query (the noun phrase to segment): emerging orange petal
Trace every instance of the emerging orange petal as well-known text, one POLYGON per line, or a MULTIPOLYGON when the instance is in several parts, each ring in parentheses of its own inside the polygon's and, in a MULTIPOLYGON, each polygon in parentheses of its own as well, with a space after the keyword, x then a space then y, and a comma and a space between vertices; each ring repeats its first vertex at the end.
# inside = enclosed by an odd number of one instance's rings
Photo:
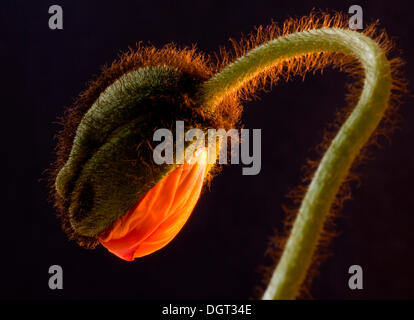
POLYGON ((99 238, 100 243, 115 255, 125 260, 131 261, 135 258, 144 256, 160 249, 169 243, 181 229, 189 217, 198 200, 203 184, 207 166, 207 148, 199 148, 191 160, 177 168, 161 180, 141 198, 134 207, 114 223, 113 227, 102 234, 99 238))

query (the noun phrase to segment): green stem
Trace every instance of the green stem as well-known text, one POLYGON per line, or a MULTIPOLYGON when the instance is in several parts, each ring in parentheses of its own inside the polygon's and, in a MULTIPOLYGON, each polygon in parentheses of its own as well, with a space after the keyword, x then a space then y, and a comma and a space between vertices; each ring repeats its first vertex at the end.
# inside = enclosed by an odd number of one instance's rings
POLYGON ((346 177, 352 163, 379 123, 384 114, 389 101, 392 82, 390 65, 384 53, 376 42, 363 34, 353 31, 334 28, 323 28, 290 34, 268 42, 252 50, 238 59, 204 84, 201 90, 203 104, 206 111, 213 112, 215 105, 225 97, 228 93, 241 87, 248 81, 266 69, 287 59, 317 52, 335 52, 354 56, 359 60, 365 72, 364 87, 356 107, 342 126, 323 157, 302 202, 282 256, 273 274, 270 282, 264 294, 263 299, 293 299, 297 296, 310 264, 328 213, 340 186, 346 177))

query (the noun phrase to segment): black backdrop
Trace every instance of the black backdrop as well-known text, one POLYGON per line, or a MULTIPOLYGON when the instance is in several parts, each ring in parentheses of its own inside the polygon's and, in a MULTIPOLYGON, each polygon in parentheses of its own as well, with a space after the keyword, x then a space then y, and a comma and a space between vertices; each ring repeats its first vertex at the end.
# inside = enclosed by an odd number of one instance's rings
MULTIPOLYGON (((275 228, 280 228, 287 191, 300 183, 302 167, 312 148, 319 143, 323 129, 333 119, 335 111, 343 105, 346 76, 330 69, 322 75, 309 75, 304 83, 299 78, 287 83, 281 83, 269 93, 260 93, 260 100, 246 103, 243 119, 245 128, 262 128, 262 172, 256 176, 241 176, 241 165, 229 166, 213 181, 211 191, 205 192, 188 222, 173 242, 159 252, 132 262, 121 261, 101 247, 93 251, 86 250, 69 241, 61 230, 51 204, 47 202, 47 189, 41 175, 53 159, 54 135, 59 127, 55 121, 102 65, 115 59, 119 52, 141 40, 159 46, 171 42, 181 45, 197 44, 199 50, 210 53, 242 33, 248 33, 255 25, 266 24, 272 19, 280 22, 289 16, 307 14, 312 8, 333 9, 346 12, 354 2, 346 1, 164 1, 2 1, 0 5, 0 40, 2 139, 2 181, 0 297, 7 298, 245 298, 253 296, 253 288, 261 281, 257 268, 266 262, 264 255, 269 237, 275 228), (64 273, 64 289, 51 291, 48 287, 48 267, 54 264, 62 265, 64 273), (57 3, 63 7, 64 30, 49 30, 48 25, 48 7, 57 3)), ((353 190, 354 199, 346 204, 337 221, 339 235, 332 244, 332 256, 322 265, 320 276, 315 279, 311 292, 316 299, 414 298, 414 234, 414 199, 412 195, 414 175, 414 113, 411 99, 401 107, 402 122, 391 143, 374 152, 374 158, 361 167, 362 186, 353 190), (348 267, 354 264, 360 264, 364 271, 364 289, 359 291, 348 290, 348 267)), ((364 10, 364 23, 378 19, 391 35, 395 36, 407 62, 406 71, 409 80, 413 74, 414 47, 412 43, 413 19, 410 1, 358 1, 364 10)))

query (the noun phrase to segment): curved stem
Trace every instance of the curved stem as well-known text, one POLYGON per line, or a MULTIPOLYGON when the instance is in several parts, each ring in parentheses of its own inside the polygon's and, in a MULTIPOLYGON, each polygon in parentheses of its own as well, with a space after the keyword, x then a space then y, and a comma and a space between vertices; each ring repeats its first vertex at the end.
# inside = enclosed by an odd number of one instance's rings
POLYGON ((204 84, 201 90, 203 105, 207 111, 214 112, 214 106, 230 92, 241 87, 248 81, 266 69, 284 60, 306 54, 320 52, 338 52, 356 57, 360 62, 365 72, 364 87, 356 107, 342 126, 323 157, 302 202, 282 256, 274 272, 270 282, 264 294, 263 299, 295 299, 309 267, 329 210, 342 182, 346 177, 352 163, 379 123, 383 116, 389 100, 392 82, 390 65, 384 53, 376 42, 367 36, 354 31, 332 28, 323 28, 290 34, 268 42, 254 49, 231 64, 204 84))

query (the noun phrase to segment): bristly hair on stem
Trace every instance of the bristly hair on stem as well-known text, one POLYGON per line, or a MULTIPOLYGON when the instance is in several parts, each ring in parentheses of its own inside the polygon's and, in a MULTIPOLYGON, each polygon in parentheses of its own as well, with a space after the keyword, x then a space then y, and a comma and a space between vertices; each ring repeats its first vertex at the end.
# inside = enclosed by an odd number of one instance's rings
MULTIPOLYGON (((343 202, 350 197, 349 182, 359 178, 354 169, 364 158, 366 146, 377 143, 379 135, 384 136, 392 131, 398 119, 395 110, 406 90, 406 82, 401 72, 402 60, 394 55, 394 45, 384 31, 377 32, 377 23, 369 25, 362 33, 349 30, 347 16, 337 13, 330 15, 326 13, 313 11, 310 15, 299 19, 289 18, 280 28, 274 23, 266 27, 258 27, 255 32, 237 42, 232 40, 233 54, 224 49, 220 50, 222 65, 218 73, 204 83, 200 95, 205 109, 213 114, 217 103, 227 96, 249 99, 260 89, 270 87, 281 79, 287 81, 293 76, 300 76, 304 79, 307 72, 319 70, 331 66, 345 72, 351 76, 353 83, 349 85, 348 106, 337 115, 335 123, 330 126, 318 148, 320 157, 317 161, 308 161, 308 172, 303 185, 288 193, 296 207, 288 209, 284 230, 271 239, 268 251, 275 263, 281 257, 275 270, 273 265, 265 268, 266 274, 264 285, 268 287, 262 296, 266 299, 289 299, 308 296, 310 284, 327 252, 326 248, 334 234, 331 217, 338 212, 343 202)), ((260 297, 264 291, 259 290, 260 297)))

